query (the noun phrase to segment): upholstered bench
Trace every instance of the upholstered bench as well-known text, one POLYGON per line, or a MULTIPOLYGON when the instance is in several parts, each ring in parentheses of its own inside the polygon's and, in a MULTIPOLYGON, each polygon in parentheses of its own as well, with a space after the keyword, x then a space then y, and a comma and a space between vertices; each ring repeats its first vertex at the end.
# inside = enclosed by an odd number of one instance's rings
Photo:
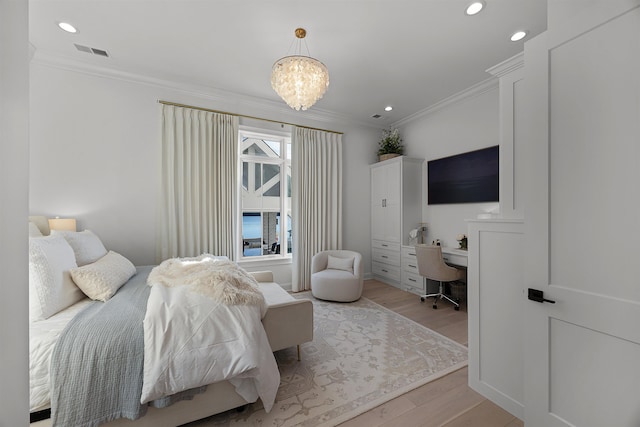
POLYGON ((268 308, 266 315, 262 320, 272 351, 275 351, 294 346, 298 348, 298 359, 300 359, 300 344, 313 340, 313 305, 310 299, 296 299, 279 285, 273 281, 273 273, 268 271, 250 273, 256 279, 265 298, 268 308))

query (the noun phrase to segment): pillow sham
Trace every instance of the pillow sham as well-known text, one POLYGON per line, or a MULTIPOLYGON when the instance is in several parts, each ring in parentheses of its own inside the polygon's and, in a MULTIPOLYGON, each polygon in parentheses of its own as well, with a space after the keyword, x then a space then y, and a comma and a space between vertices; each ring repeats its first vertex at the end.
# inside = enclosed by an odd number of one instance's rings
POLYGON ((327 269, 332 269, 348 271, 348 272, 353 273, 353 269, 354 259, 353 257, 347 258, 341 258, 328 255, 328 260, 327 269))
POLYGON ((29 239, 29 317, 31 322, 45 319, 83 299, 84 295, 71 279, 69 271, 77 266, 73 250, 66 240, 60 236, 48 236, 29 239))
POLYGON ((73 280, 78 287, 90 298, 94 300, 106 301, 112 297, 120 287, 126 283, 136 272, 135 266, 125 257, 113 251, 109 251, 107 254, 94 263, 71 269, 70 273, 73 280))
POLYGON ((43 235, 37 225, 32 222, 29 222, 29 237, 42 237, 43 235))
POLYGON ((73 249, 75 255, 77 266, 83 266, 95 262, 107 254, 107 251, 105 247, 98 236, 89 230, 85 230, 80 232, 68 231, 62 231, 52 230, 51 235, 60 235, 64 237, 73 249))

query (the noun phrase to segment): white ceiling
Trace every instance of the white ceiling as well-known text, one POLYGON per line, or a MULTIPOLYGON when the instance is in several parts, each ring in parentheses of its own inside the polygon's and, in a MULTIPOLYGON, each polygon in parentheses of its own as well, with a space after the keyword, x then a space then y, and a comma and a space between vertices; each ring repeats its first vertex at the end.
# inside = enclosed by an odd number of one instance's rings
POLYGON ((30 0, 30 40, 38 53, 158 78, 193 84, 283 103, 270 87, 270 70, 276 59, 291 53, 295 27, 307 29, 306 42, 311 55, 324 63, 330 71, 330 85, 326 94, 312 109, 340 114, 356 120, 383 125, 401 120, 490 77, 486 69, 522 51, 524 41, 512 43, 508 38, 515 30, 525 29, 530 32, 525 41, 546 29, 546 0, 486 0, 486 8, 476 16, 466 16, 464 11, 470 0, 128 0, 30 0), (78 51, 73 43, 109 51, 110 59, 78 51), (72 23, 79 31, 75 34, 64 33, 55 24, 61 21, 72 23), (383 110, 386 104, 395 107, 389 114, 383 110), (383 115, 381 119, 370 118, 375 113, 383 115))

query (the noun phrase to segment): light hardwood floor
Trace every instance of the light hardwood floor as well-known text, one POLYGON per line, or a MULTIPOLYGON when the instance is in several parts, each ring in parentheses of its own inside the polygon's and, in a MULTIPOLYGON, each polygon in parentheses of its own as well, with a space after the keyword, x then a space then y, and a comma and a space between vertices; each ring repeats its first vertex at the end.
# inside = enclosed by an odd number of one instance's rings
MULTIPOLYGON (((414 426, 427 427, 461 427, 465 426, 482 427, 524 427, 523 422, 486 399, 468 387, 468 369, 464 368, 414 390, 388 402, 340 425, 342 427, 410 427, 414 426)), ((437 310, 432 309, 430 301, 421 303, 419 296, 398 289, 375 280, 366 280, 364 286, 363 296, 377 303, 460 343, 467 345, 467 319, 466 306, 461 306, 461 311, 455 311, 451 304, 441 301, 437 310)))

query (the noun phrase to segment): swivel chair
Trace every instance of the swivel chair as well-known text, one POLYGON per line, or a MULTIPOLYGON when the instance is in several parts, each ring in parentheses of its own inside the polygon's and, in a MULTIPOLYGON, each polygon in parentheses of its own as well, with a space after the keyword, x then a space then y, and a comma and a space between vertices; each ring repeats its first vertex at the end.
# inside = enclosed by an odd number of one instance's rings
POLYGON ((354 251, 344 250, 329 250, 317 253, 312 257, 311 274, 311 285, 312 295, 316 298, 324 300, 342 302, 352 302, 358 300, 361 296, 363 289, 363 266, 362 257, 360 253, 354 251))
POLYGON ((457 281, 463 277, 464 273, 460 270, 445 263, 442 256, 442 251, 440 246, 415 245, 419 275, 439 282, 439 292, 420 296, 423 303, 428 297, 434 297, 433 309, 437 309, 437 303, 439 299, 445 299, 454 304, 454 308, 457 312, 460 306, 458 301, 454 300, 444 293, 444 283, 457 281))

